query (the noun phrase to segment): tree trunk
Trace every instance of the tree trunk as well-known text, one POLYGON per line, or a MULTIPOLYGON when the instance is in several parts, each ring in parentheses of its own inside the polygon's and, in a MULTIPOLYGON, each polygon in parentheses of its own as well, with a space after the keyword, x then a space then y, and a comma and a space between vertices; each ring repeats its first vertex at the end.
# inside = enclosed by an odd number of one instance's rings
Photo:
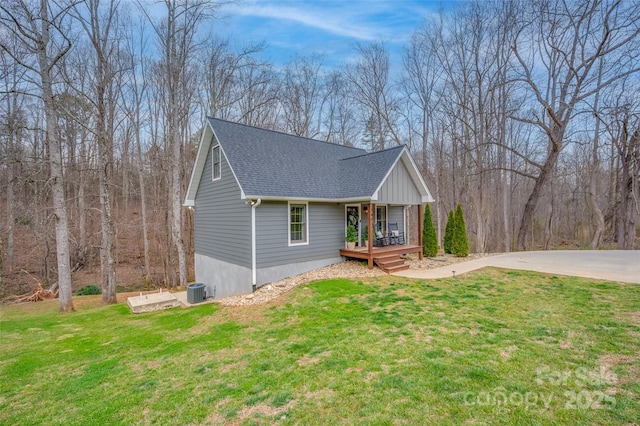
MULTIPOLYGON (((139 127, 139 117, 135 120, 138 124, 136 128, 136 137, 138 160, 138 173, 140 192, 141 214, 142 218, 143 236, 144 263, 145 271, 145 280, 148 285, 151 281, 150 264, 149 243, 147 217, 146 198, 144 179, 144 169, 142 155, 139 127)), ((139 107, 138 105, 136 112, 137 118, 139 115, 139 107)))
POLYGON ((98 144, 99 154, 98 164, 99 172, 99 189, 100 195, 102 235, 101 254, 102 286, 102 302, 106 304, 112 304, 117 303, 116 294, 116 288, 115 269, 113 253, 113 226, 111 200, 110 169, 110 157, 104 134, 103 133, 98 144))
POLYGON ((507 254, 511 251, 511 236, 510 215, 509 217, 510 209, 510 177, 507 171, 503 171, 501 175, 502 175, 502 211, 503 221, 504 243, 504 249, 507 254))
MULTIPOLYGON (((6 263, 7 272, 13 272, 14 262, 14 229, 15 225, 14 196, 14 182, 15 178, 14 173, 14 164, 16 160, 14 156, 13 146, 14 130, 10 128, 8 136, 8 150, 7 148, 8 159, 7 163, 8 167, 7 197, 7 232, 6 263)), ((0 249, 0 262, 2 257, 1 255, 2 251, 0 249)))
POLYGON ((552 197, 551 201, 548 205, 548 210, 547 219, 545 224, 544 239, 544 247, 543 245, 544 250, 549 250, 550 246, 551 239, 553 234, 552 231, 554 211, 554 206, 555 202, 553 198, 553 189, 552 192, 552 197))
POLYGON ((597 145, 598 145, 597 136, 594 140, 594 145, 589 184, 588 199, 594 215, 596 228, 590 243, 590 248, 596 250, 599 246, 604 230, 604 217, 602 211, 599 206, 597 200, 597 176, 599 168, 598 150, 597 145))
MULTIPOLYGON (((588 201, 594 215, 596 227, 590 243, 590 247, 595 250, 599 246, 604 230, 604 217, 602 211, 599 206, 597 200, 597 181, 600 168, 599 153, 600 119, 598 116, 598 110, 600 93, 599 91, 595 94, 593 107, 596 118, 592 150, 592 160, 590 174, 589 185, 587 195, 588 201)), ((598 85, 601 85, 602 75, 602 57, 599 62, 598 85)))
POLYGON ((176 104, 177 102, 174 96, 173 102, 175 106, 171 108, 174 112, 174 116, 169 119, 173 121, 172 142, 172 156, 171 160, 172 178, 172 194, 171 198, 172 210, 172 233, 173 241, 176 247, 178 256, 179 282, 179 286, 186 286, 187 279, 186 255, 182 235, 182 223, 181 182, 180 178, 181 164, 181 140, 177 120, 178 108, 176 104))
POLYGON ((50 86, 42 89, 48 99, 45 107, 47 118, 47 141, 49 145, 49 156, 51 172, 53 202, 55 219, 56 250, 58 273, 59 307, 60 312, 75 311, 72 300, 72 283, 71 279, 67 213, 64 189, 62 158, 59 142, 53 135, 57 134, 55 111, 53 96, 50 86))
POLYGON ((86 172, 82 169, 80 172, 80 182, 78 182, 79 187, 78 192, 78 205, 79 227, 79 250, 80 260, 84 266, 88 260, 89 252, 89 241, 87 227, 87 219, 86 196, 85 192, 86 180, 86 172))
POLYGON ((559 155, 559 151, 552 148, 538 176, 535 180, 534 187, 527 201, 522 217, 519 229, 517 243, 517 248, 519 251, 523 251, 527 249, 527 242, 526 242, 529 230, 534 217, 535 212, 542 190, 547 182, 551 179, 553 170, 559 155))
POLYGON ((72 296, 72 283, 71 279, 67 211, 64 182, 63 163, 59 135, 55 102, 51 72, 52 65, 49 60, 47 49, 49 42, 49 21, 47 0, 41 0, 40 5, 41 30, 39 36, 37 53, 41 82, 46 124, 46 142, 49 153, 51 184, 55 221, 56 252, 58 273, 59 307, 59 312, 67 312, 74 311, 72 296))

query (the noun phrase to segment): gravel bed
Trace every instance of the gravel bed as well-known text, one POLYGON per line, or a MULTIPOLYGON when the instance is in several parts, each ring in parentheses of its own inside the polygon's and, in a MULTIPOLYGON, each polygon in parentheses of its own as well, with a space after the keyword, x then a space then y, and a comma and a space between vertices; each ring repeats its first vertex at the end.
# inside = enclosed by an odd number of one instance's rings
MULTIPOLYGON (((262 286, 253 293, 217 299, 216 302, 225 306, 239 306, 263 304, 272 300, 298 286, 305 283, 318 280, 342 278, 362 278, 388 275, 377 267, 369 270, 365 262, 348 260, 343 262, 314 270, 262 286)), ((489 254, 471 254, 465 258, 459 258, 449 255, 440 255, 435 258, 425 258, 419 260, 417 254, 410 254, 405 257, 405 263, 409 265, 410 269, 422 270, 432 269, 487 256, 489 254)))

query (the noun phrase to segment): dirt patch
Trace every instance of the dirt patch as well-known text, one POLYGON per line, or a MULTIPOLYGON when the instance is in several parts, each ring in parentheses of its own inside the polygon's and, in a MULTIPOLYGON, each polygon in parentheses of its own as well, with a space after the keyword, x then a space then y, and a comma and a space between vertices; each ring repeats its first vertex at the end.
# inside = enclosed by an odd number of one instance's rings
POLYGON ((634 312, 630 312, 624 313, 620 316, 624 319, 628 321, 632 324, 638 326, 640 326, 640 311, 636 311, 634 312))
POLYGON ((316 357, 311 357, 306 354, 297 360, 298 365, 302 366, 315 364, 319 362, 321 359, 330 357, 331 355, 331 351, 326 351, 321 353, 316 357))
POLYGON ((613 394, 621 391, 620 386, 626 384, 640 382, 640 367, 637 361, 637 357, 622 355, 606 355, 601 357, 599 361, 600 367, 600 371, 592 373, 593 379, 606 384, 611 385, 606 391, 613 394), (622 371, 623 376, 621 377, 612 370, 616 367, 622 371))
POLYGON ((266 310, 252 310, 250 313, 246 310, 239 307, 232 306, 225 310, 225 315, 228 320, 235 321, 241 324, 256 323, 260 323, 264 322, 266 310))
POLYGON ((562 349, 569 349, 573 346, 571 341, 569 340, 563 340, 559 342, 559 347, 562 349))
POLYGON ((220 409, 225 405, 231 402, 231 399, 227 397, 221 400, 216 404, 215 409, 205 420, 202 424, 205 425, 220 425, 229 423, 220 413, 220 409))
POLYGON ((306 355, 304 355, 304 356, 298 359, 296 363, 300 366, 303 366, 315 364, 319 362, 321 358, 315 357, 310 357, 306 355))
POLYGON ((234 369, 243 369, 247 367, 249 362, 245 361, 241 361, 239 362, 233 363, 222 366, 219 370, 220 372, 225 373, 230 371, 234 369))
POLYGON ((617 355, 605 355, 600 358, 600 364, 606 367, 611 367, 617 364, 624 363, 632 363, 636 361, 636 358, 631 356, 617 355))
POLYGON ((308 392, 304 395, 306 400, 311 400, 315 401, 320 406, 328 400, 335 399, 336 393, 333 389, 324 388, 313 392, 308 392))
POLYGON ((158 361, 151 361, 147 362, 147 369, 150 370, 157 369, 161 367, 163 365, 158 361))
POLYGON ((268 417, 276 417, 283 414, 291 408, 295 403, 295 401, 289 401, 288 403, 280 407, 272 407, 264 403, 261 403, 248 407, 245 406, 238 415, 238 420, 241 422, 252 417, 257 414, 268 417))
POLYGON ((500 356, 503 358, 507 359, 511 357, 512 353, 516 351, 518 348, 517 346, 513 345, 503 349, 500 353, 500 356))

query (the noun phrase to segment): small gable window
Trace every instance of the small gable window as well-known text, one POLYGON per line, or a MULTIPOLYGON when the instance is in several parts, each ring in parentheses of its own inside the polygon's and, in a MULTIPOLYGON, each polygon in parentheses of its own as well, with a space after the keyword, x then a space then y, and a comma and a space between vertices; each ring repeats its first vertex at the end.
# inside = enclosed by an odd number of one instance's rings
POLYGON ((289 245, 308 244, 308 207, 307 203, 289 203, 289 245))
POLYGON ((220 179, 221 175, 221 160, 220 147, 221 146, 217 145, 212 148, 212 180, 220 179))

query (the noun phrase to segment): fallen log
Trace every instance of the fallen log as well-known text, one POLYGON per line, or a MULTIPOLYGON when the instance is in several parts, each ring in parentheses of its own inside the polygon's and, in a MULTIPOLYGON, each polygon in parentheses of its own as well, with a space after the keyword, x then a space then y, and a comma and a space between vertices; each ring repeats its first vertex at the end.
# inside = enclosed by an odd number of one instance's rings
POLYGON ((36 287, 30 293, 21 295, 14 296, 10 296, 4 299, 3 303, 11 304, 15 304, 27 302, 37 302, 57 298, 58 294, 58 289, 54 292, 48 289, 44 289, 39 281, 28 272, 24 270, 21 271, 25 273, 31 277, 36 283, 36 287))

